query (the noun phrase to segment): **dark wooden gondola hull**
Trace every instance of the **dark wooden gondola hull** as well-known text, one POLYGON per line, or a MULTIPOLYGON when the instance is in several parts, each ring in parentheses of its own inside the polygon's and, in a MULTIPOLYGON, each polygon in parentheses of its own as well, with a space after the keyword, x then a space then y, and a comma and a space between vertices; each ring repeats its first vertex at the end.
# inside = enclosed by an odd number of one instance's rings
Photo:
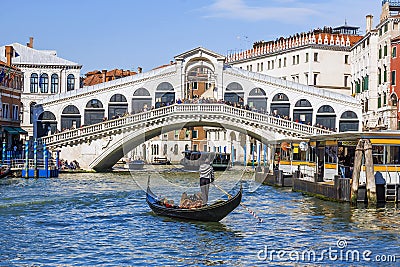
POLYGON ((9 169, 3 170, 5 171, 0 172, 0 179, 3 178, 4 178, 11 174, 11 169, 7 168, 9 169))
POLYGON ((232 198, 226 201, 221 201, 211 205, 196 209, 190 209, 168 208, 163 205, 157 203, 156 197, 148 187, 147 193, 146 200, 151 209, 158 215, 182 219, 200 221, 206 221, 215 222, 219 221, 225 217, 231 212, 240 204, 242 197, 242 189, 232 198))

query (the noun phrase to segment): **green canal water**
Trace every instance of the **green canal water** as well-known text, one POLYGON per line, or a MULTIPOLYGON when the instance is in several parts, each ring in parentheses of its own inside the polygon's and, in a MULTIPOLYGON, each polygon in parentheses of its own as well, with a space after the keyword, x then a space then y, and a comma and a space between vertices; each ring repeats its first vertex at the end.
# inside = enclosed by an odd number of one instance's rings
MULTIPOLYGON (((242 178, 244 189, 243 203, 265 221, 261 224, 245 209, 240 206, 219 223, 191 222, 156 216, 146 204, 144 188, 150 175, 150 184, 157 194, 179 201, 181 192, 193 193, 197 191, 197 174, 171 170, 145 170, 129 174, 109 173, 62 174, 58 179, 31 179, 13 178, 0 180, 0 266, 293 266, 400 266, 400 258, 393 257, 400 254, 400 211, 394 204, 378 208, 357 207, 315 199, 290 190, 257 185, 252 180, 251 174, 234 171, 217 174, 216 183, 228 191, 242 178)), ((210 198, 214 200, 222 197, 222 192, 211 186, 210 198)))

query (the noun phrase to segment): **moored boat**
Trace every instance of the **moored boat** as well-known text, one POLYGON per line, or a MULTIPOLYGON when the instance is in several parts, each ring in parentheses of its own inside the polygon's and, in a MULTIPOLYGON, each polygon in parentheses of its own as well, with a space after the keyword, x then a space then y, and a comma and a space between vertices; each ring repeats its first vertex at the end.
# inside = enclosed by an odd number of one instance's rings
POLYGON ((139 170, 143 169, 145 162, 142 160, 135 160, 128 162, 128 168, 131 170, 139 170))
POLYGON ((225 217, 230 213, 241 203, 242 195, 242 186, 235 196, 233 196, 225 201, 221 200, 214 203, 210 205, 206 205, 199 208, 195 208, 185 209, 177 207, 168 207, 161 203, 158 198, 151 190, 148 185, 146 197, 146 201, 151 209, 158 215, 163 216, 181 219, 200 221, 204 221, 215 222, 219 221, 225 217))
POLYGON ((206 152, 186 150, 187 151, 181 152, 184 154, 184 158, 180 161, 180 164, 183 165, 184 169, 194 171, 198 171, 200 166, 202 163, 204 158, 208 156, 209 154, 213 158, 211 166, 212 165, 214 170, 217 171, 222 171, 228 169, 230 166, 230 154, 228 153, 210 152, 206 152))
POLYGON ((5 166, 1 166, 0 169, 0 178, 4 178, 8 176, 11 172, 11 170, 8 166, 4 165, 5 166))

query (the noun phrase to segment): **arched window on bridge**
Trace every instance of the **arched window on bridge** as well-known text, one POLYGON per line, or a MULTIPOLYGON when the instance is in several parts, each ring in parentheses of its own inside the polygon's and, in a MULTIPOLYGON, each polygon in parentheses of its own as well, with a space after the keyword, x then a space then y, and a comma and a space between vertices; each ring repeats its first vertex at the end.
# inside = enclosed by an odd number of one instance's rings
POLYGON ((329 105, 323 105, 318 109, 316 117, 316 124, 327 127, 328 129, 332 129, 332 130, 336 129, 336 115, 334 109, 329 105))
MULTIPOLYGON (((213 90, 215 85, 214 71, 208 66, 201 65, 201 66, 196 65, 190 69, 187 73, 185 87, 185 98, 190 99, 202 97, 207 98, 214 98, 213 90)), ((211 62, 206 62, 211 64, 211 62)))
POLYGON ((313 116, 313 110, 310 102, 306 99, 302 99, 297 101, 293 110, 293 121, 311 125, 312 124, 313 116))
POLYGON ((81 116, 79 111, 77 107, 73 105, 67 105, 69 106, 65 107, 62 113, 61 118, 61 129, 65 129, 78 128, 81 126, 81 116))
POLYGON ((98 123, 103 121, 105 112, 102 102, 97 99, 91 99, 87 104, 84 113, 84 124, 86 125, 90 125, 98 123))
POLYGON ((265 113, 267 110, 267 98, 266 94, 264 90, 260 88, 255 88, 250 91, 247 103, 248 103, 249 107, 255 109, 260 112, 265 113))
POLYGON ((224 94, 224 100, 233 103, 239 103, 240 105, 244 105, 244 93, 243 88, 240 84, 236 82, 229 83, 224 94))
POLYGON ((290 104, 289 99, 286 94, 282 93, 278 93, 273 97, 270 109, 270 114, 274 116, 286 117, 290 117, 290 104))
POLYGON ((152 106, 152 99, 148 90, 144 88, 140 88, 136 90, 135 89, 132 100, 132 111, 130 112, 134 113, 132 114, 148 110, 150 110, 152 106))
POLYGON ((57 128, 57 123, 55 115, 52 112, 48 111, 43 111, 39 116, 37 122, 37 136, 40 137, 46 136, 50 133, 52 134, 56 132, 57 128))
POLYGON ((113 118, 123 116, 128 110, 128 105, 127 100, 125 96, 121 94, 116 94, 111 97, 110 102, 108 105, 108 118, 112 119, 113 118))
POLYGON ((352 111, 345 111, 341 116, 339 123, 339 130, 340 132, 353 131, 358 131, 359 127, 359 121, 356 113, 352 111))
POLYGON ((155 97, 156 101, 155 106, 157 108, 169 105, 170 104, 174 104, 175 100, 175 94, 173 86, 169 83, 167 82, 163 82, 157 86, 155 97))

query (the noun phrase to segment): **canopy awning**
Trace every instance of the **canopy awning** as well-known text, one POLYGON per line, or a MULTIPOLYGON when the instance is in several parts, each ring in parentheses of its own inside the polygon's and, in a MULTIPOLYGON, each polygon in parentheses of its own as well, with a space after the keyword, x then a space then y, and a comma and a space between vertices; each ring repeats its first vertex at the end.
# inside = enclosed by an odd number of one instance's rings
POLYGON ((26 135, 28 134, 28 132, 19 127, 12 127, 21 134, 26 135))
POLYGON ((23 135, 29 134, 26 131, 19 127, 15 127, 3 126, 3 130, 8 132, 8 133, 12 135, 25 134, 23 135))

